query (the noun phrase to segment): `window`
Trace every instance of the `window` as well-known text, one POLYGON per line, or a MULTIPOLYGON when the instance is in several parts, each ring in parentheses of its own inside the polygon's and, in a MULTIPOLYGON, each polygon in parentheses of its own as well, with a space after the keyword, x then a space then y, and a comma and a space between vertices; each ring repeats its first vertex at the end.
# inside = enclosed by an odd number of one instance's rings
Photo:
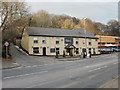
POLYGON ((42 43, 45 44, 46 44, 46 38, 44 36, 42 39, 42 43))
POLYGON ((78 44, 78 39, 76 39, 76 44, 78 44))
POLYGON ((50 51, 51 53, 55 53, 55 48, 51 48, 50 51))
POLYGON ((93 54, 96 54, 95 49, 94 47, 93 50, 93 54))
POLYGON ((38 38, 36 37, 34 37, 34 43, 38 43, 38 38))
POLYGON ((56 53, 57 51, 59 55, 60 53, 59 52, 59 48, 56 48, 56 53))
POLYGON ((39 47, 33 47, 33 53, 39 53, 39 47))
POLYGON ((79 48, 76 48, 76 54, 79 54, 79 48))
POLYGON ((91 55, 91 48, 89 48, 89 52, 91 55))
POLYGON ((98 41, 98 39, 95 40, 98 41))
POLYGON ((88 43, 89 45, 93 45, 91 43, 91 40, 89 40, 88 43))
POLYGON ((79 43, 79 39, 77 37, 75 40, 76 45, 77 44, 79 43))
POLYGON ((59 44, 60 40, 60 38, 56 38, 56 44, 59 44))
POLYGON ((83 53, 86 52, 86 48, 83 48, 82 51, 83 53))

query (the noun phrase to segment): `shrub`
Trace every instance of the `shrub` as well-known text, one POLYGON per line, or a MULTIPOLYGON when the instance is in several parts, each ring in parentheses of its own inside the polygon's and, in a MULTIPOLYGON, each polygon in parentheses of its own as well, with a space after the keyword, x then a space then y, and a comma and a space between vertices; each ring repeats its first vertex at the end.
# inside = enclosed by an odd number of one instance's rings
POLYGON ((58 58, 58 51, 56 51, 56 58, 58 58))

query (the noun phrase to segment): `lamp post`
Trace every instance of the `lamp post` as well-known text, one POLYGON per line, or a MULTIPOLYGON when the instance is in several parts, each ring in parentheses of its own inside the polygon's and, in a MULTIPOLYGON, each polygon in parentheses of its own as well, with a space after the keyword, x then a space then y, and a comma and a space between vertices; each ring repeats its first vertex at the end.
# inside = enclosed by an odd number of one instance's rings
POLYGON ((101 27, 100 29, 100 55, 101 53, 101 27))
POLYGON ((101 38, 103 32, 104 32, 100 27, 100 53, 101 51, 101 44, 102 46, 101 42, 101 38))
POLYGON ((85 42, 86 52, 86 56, 87 54, 87 44, 86 33, 86 25, 85 20, 88 18, 84 18, 84 30, 85 38, 85 42))

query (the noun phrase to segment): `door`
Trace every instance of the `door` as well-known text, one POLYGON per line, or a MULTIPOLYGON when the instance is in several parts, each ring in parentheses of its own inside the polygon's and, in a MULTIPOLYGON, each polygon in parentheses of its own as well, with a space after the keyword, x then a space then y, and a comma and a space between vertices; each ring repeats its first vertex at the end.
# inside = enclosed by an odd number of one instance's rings
POLYGON ((46 56, 46 47, 43 47, 43 56, 46 56))

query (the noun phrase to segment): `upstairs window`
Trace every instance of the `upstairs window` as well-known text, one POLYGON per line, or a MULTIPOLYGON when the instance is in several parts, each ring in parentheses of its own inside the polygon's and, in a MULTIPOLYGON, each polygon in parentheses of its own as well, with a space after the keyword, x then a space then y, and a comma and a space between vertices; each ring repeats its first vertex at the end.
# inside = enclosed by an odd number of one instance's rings
POLYGON ((77 43, 75 44, 79 44, 79 40, 77 38, 75 42, 77 43))
POLYGON ((88 43, 90 45, 92 45, 91 40, 89 40, 88 43))
POLYGON ((60 42, 60 38, 56 38, 56 44, 59 44, 60 42))
POLYGON ((76 44, 78 44, 78 40, 76 40, 76 44))
POLYGON ((42 43, 45 44, 46 44, 46 38, 44 36, 42 39, 42 43))
POLYGON ((34 37, 34 43, 38 43, 38 38, 36 37, 34 37))

